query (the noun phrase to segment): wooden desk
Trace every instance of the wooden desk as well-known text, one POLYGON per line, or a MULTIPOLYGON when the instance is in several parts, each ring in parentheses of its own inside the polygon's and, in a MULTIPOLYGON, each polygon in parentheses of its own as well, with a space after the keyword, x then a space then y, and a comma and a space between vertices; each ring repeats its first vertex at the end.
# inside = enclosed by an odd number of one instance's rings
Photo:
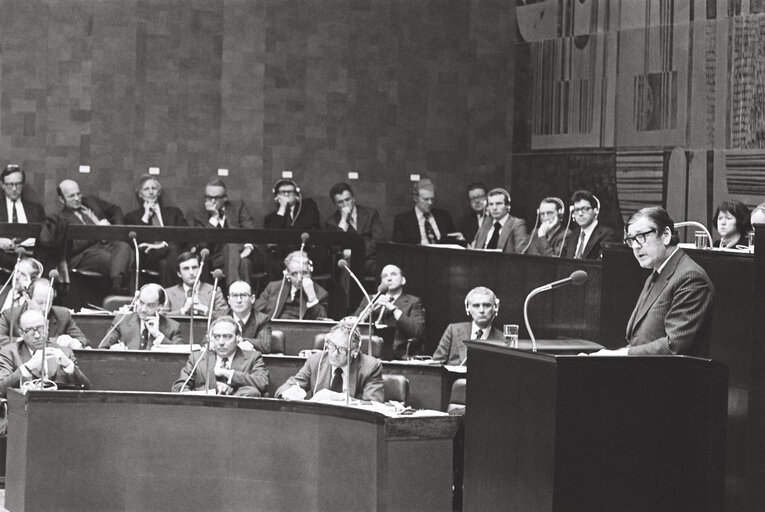
POLYGON ((402 268, 407 280, 406 291, 422 299, 426 310, 426 353, 432 354, 447 325, 465 319, 464 297, 475 286, 485 286, 493 290, 501 301, 498 317, 494 323, 499 329, 504 324, 520 324, 521 337, 528 337, 523 321, 523 303, 528 293, 536 287, 568 276, 575 270, 584 270, 590 275, 586 284, 557 289, 534 298, 529 305, 530 322, 535 335, 540 338, 572 337, 596 341, 600 339, 599 331, 601 266, 600 262, 587 260, 575 260, 545 257, 389 243, 377 243, 377 264, 379 269, 388 264, 396 264, 402 268))
MULTIPOLYGON (((93 389, 108 391, 131 391, 164 392, 169 391, 173 382, 178 378, 189 354, 143 351, 75 350, 79 368, 90 378, 93 389)), ((383 373, 404 375, 410 381, 410 396, 409 405, 417 409, 446 410, 453 381, 463 375, 449 373, 443 366, 402 362, 383 362, 383 373)), ((270 375, 268 391, 273 396, 277 388, 304 365, 305 358, 294 356, 264 355, 264 360, 270 375)))
POLYGON ((451 509, 453 440, 461 421, 456 417, 390 418, 374 412, 331 405, 248 398, 147 393, 53 391, 9 394, 9 440, 5 506, 10 512, 51 510, 64 511, 158 510, 167 511, 207 510, 246 511, 345 510, 384 511, 415 510, 440 512, 451 509))
POLYGON ((464 512, 490 512, 494 511, 637 512, 716 512, 723 511, 727 372, 724 365, 714 361, 681 356, 661 357, 595 357, 555 356, 467 342, 472 374, 467 391, 467 413, 465 427, 464 512))
MULTIPOLYGON (((702 350, 701 357, 709 357, 726 365, 729 370, 726 472, 726 510, 765 510, 765 493, 762 489, 761 479, 753 479, 753 469, 765 478, 765 449, 760 456, 752 454, 753 445, 761 442, 765 448, 765 423, 757 427, 755 410, 765 410, 765 402, 761 408, 753 402, 754 393, 761 393, 765 386, 765 382, 756 382, 759 367, 765 370, 762 360, 763 330, 756 326, 764 311, 762 297, 765 292, 765 282, 756 289, 755 257, 748 254, 706 250, 684 249, 687 254, 706 271, 715 288, 715 295, 710 345, 702 350)), ((625 346, 625 328, 649 271, 639 267, 631 251, 622 244, 607 244, 604 253, 602 274, 601 319, 601 337, 610 349, 625 346)))

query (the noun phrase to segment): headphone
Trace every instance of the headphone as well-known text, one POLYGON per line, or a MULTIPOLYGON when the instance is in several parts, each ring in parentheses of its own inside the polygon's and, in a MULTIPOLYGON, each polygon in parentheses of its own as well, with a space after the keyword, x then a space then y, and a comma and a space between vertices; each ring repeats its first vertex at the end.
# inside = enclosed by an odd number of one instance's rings
POLYGON ((289 275, 287 268, 288 262, 292 260, 302 261, 303 263, 307 264, 310 272, 313 273, 314 269, 312 260, 308 257, 307 253, 301 258, 299 254, 295 256, 294 255, 301 252, 299 251, 294 251, 288 254, 283 261, 284 266, 283 273, 285 277, 288 277, 289 275))
POLYGON ((599 199, 593 193, 592 196, 596 203, 596 209, 599 211, 601 207, 601 205, 599 199))
MULTIPOLYGON (((557 212, 560 217, 564 216, 565 207, 564 202, 559 197, 549 196, 551 197, 546 197, 541 200, 540 203, 543 202, 554 203, 558 204, 557 212)), ((537 208, 537 214, 540 214, 539 208, 537 208)))
MULTIPOLYGON (((470 316, 470 308, 469 310, 470 304, 469 299, 472 294, 478 292, 478 291, 483 292, 484 290, 488 290, 488 288, 480 287, 476 287, 469 292, 466 296, 464 302, 466 315, 470 316)), ((498 315, 500 303, 500 299, 496 295, 491 292, 495 299, 494 304, 495 308, 495 312, 494 317, 498 315)))
POLYGON ((295 189, 296 194, 299 195, 301 194, 301 189, 294 180, 290 179, 279 179, 274 185, 272 189, 273 196, 276 197, 279 193, 279 187, 286 185, 292 185, 295 189))
POLYGON ((493 195, 497 195, 501 194, 505 197, 506 209, 508 213, 511 211, 511 198, 510 194, 506 189, 502 188, 494 188, 487 193, 487 199, 493 195))

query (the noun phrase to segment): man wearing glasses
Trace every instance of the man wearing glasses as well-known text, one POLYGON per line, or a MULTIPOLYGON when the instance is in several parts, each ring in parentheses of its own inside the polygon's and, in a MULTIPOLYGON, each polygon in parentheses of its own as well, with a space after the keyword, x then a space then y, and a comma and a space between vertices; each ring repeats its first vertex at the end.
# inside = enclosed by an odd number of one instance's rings
POLYGON ((158 312, 166 302, 166 294, 162 287, 154 283, 149 283, 142 287, 135 303, 135 311, 121 316, 116 316, 110 328, 98 348, 108 348, 112 350, 151 350, 155 345, 164 344, 182 344, 183 340, 178 322, 158 312))
MULTIPOLYGON (((218 178, 212 178, 205 187, 205 195, 204 208, 193 212, 190 216, 190 225, 212 229, 223 228, 232 228, 255 229, 255 221, 245 204, 240 200, 233 200, 228 198, 226 184, 218 178)), ((238 280, 250 281, 252 270, 252 264, 249 258, 254 248, 252 244, 231 243, 221 244, 199 243, 197 249, 208 248, 210 252, 210 259, 204 263, 204 268, 223 268, 227 286, 238 280)), ((202 276, 205 281, 209 280, 209 272, 204 270, 202 276)))
POLYGON ((271 349, 270 338, 271 338, 270 319, 266 314, 259 312, 254 309, 255 298, 252 292, 250 284, 243 281, 236 281, 229 286, 228 302, 230 309, 228 313, 238 325, 243 339, 243 346, 264 353, 269 353, 271 349))
POLYGON ((565 241, 570 238, 571 233, 564 224, 564 215, 565 213, 563 201, 557 197, 547 197, 541 200, 538 210, 539 222, 539 226, 536 231, 532 234, 532 240, 525 254, 538 255, 556 257, 560 257, 565 241))
POLYGON ((185 366, 181 371, 179 379, 172 385, 172 392, 204 391, 209 390, 216 394, 255 397, 260 397, 266 392, 269 381, 269 374, 259 352, 240 348, 238 344, 241 340, 241 334, 235 320, 227 315, 215 320, 211 325, 209 335, 212 351, 197 351, 190 354, 185 366))
POLYGON ((265 216, 264 223, 264 228, 271 229, 320 230, 320 221, 318 209, 313 199, 303 197, 300 189, 292 179, 283 179, 276 182, 272 190, 276 207, 276 210, 265 216))
POLYGON ((352 329, 356 317, 346 317, 332 327, 325 337, 324 350, 309 356, 302 368, 277 389, 274 397, 292 400, 310 399, 317 401, 329 400, 336 401, 344 401, 348 389, 351 397, 358 399, 384 402, 384 388, 382 376, 382 364, 380 360, 360 353, 360 337, 358 329, 352 329), (350 356, 350 376, 347 364, 350 356))
POLYGON ((572 236, 564 242, 563 257, 579 259, 602 259, 602 242, 618 242, 618 237, 612 228, 604 226, 597 221, 600 210, 600 201, 591 192, 584 190, 578 190, 572 196, 572 213, 578 228, 573 231, 572 236))
POLYGON ((480 227, 482 223, 488 214, 487 209, 487 194, 489 189, 482 182, 475 182, 468 185, 467 192, 467 196, 471 211, 465 216, 461 218, 457 226, 467 242, 473 243, 480 227))
POLYGON ((70 348, 60 346, 49 342, 45 318, 41 312, 29 309, 20 315, 19 322, 19 331, 21 335, 21 340, 4 346, 0 350, 0 396, 6 397, 8 388, 19 388, 22 382, 39 379, 43 376, 57 384, 87 389, 91 388, 89 380, 77 366, 75 357, 70 348), (43 351, 41 350, 45 345, 45 371, 43 371, 43 351))
MULTIPOLYGON (((45 212, 43 206, 35 202, 30 201, 21 197, 25 181, 24 171, 17 165, 7 165, 0 173, 1 184, 5 198, 5 208, 0 208, 0 223, 42 223, 45 219, 45 212)), ((16 248, 23 247, 28 256, 34 255, 35 240, 30 238, 25 240, 6 238, 0 238, 0 266, 11 268, 15 265, 17 257, 16 248)))
POLYGON ((674 222, 662 207, 650 207, 642 209, 632 216, 627 224, 624 241, 631 249, 640 266, 653 271, 646 282, 628 322, 626 330, 627 346, 614 350, 602 350, 590 355, 663 355, 676 354, 703 355, 708 346, 709 325, 713 308, 714 288, 705 271, 677 247, 678 239, 674 232, 674 222))

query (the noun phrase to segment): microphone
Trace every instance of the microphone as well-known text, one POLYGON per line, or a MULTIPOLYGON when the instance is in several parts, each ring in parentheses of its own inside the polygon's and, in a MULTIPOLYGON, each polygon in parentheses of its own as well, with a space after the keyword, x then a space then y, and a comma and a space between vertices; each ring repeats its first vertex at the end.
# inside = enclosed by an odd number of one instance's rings
POLYGON ((526 298, 524 302, 524 319, 526 327, 532 342, 532 351, 537 352, 536 344, 536 340, 531 329, 528 316, 528 305, 531 298, 540 293, 570 284, 576 285, 577 286, 583 284, 588 278, 587 272, 580 270, 576 270, 567 278, 555 281, 537 288, 531 291, 526 298))
MULTIPOLYGON (((209 304, 207 324, 207 350, 210 351, 210 329, 214 303, 218 282, 223 276, 223 272, 219 269, 215 269, 212 274, 214 281, 209 304)), ((205 385, 206 386, 205 393, 209 393, 209 388, 211 380, 214 380, 214 374, 213 365, 209 365, 208 372, 205 385)))
POLYGON ((139 290, 140 261, 140 254, 138 245, 137 240, 137 235, 135 231, 129 231, 128 236, 134 245, 136 262, 135 273, 135 290, 139 290))
MULTIPOLYGON (((16 298, 16 289, 18 273, 18 268, 22 257, 25 253, 24 247, 17 246, 14 250, 17 255, 16 263, 15 263, 11 277, 11 291, 10 289, 11 299, 10 308, 12 311, 18 302, 16 298)), ((9 332, 10 336, 13 336, 14 328, 14 315, 10 314, 10 328, 9 332)))
MULTIPOLYGON (((388 287, 386 284, 382 283, 378 286, 377 293, 372 298, 356 319, 353 325, 348 338, 347 350, 348 356, 346 366, 347 375, 350 376, 350 364, 351 360, 350 356, 352 347, 351 346, 352 333, 356 330, 361 320, 371 309, 375 301, 383 294, 387 293, 388 287)), ((350 384, 346 390, 346 405, 349 405, 350 399, 350 384)), ((371 344, 371 338, 370 340, 370 346, 371 344)))
MULTIPOLYGON (((307 232, 303 232, 300 237, 301 237, 300 254, 300 265, 301 277, 303 270, 304 264, 304 260, 303 256, 304 252, 304 248, 306 243, 310 237, 307 232)), ((301 280, 301 287, 299 293, 299 320, 303 320, 303 298, 302 277, 301 280)))
MULTIPOLYGON (((338 262, 338 267, 346 269, 353 280, 354 280, 358 287, 362 292, 366 299, 369 305, 370 301, 370 297, 363 286, 360 281, 352 270, 351 270, 347 260, 341 258, 338 262)), ((369 314, 369 336, 370 342, 368 346, 369 355, 371 355, 371 349, 372 345, 371 342, 373 325, 372 314, 369 314)))
POLYGON ((116 329, 129 314, 135 311, 136 302, 140 294, 140 290, 136 290, 133 299, 129 305, 127 311, 120 317, 118 321, 114 323, 106 333, 99 343, 94 347, 101 348, 101 345, 116 329))
POLYGON ((684 221, 682 222, 678 222, 674 224, 675 229, 682 227, 691 226, 697 227, 703 230, 707 236, 710 248, 712 248, 714 244, 713 239, 711 235, 706 226, 701 223, 694 221, 684 221))
POLYGON ((199 267, 194 282, 191 288, 192 298, 192 306, 190 312, 189 348, 191 352, 193 346, 194 334, 194 315, 193 298, 196 292, 203 267, 204 267, 204 261, 209 254, 209 249, 203 248, 198 255, 200 256, 199 267))

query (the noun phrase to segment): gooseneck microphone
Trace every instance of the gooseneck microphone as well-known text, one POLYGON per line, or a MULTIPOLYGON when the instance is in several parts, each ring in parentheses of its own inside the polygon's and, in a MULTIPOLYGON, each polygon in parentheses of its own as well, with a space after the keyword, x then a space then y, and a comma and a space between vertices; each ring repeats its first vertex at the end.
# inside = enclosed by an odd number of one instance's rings
POLYGON ((524 319, 526 327, 532 342, 532 351, 537 352, 536 341, 530 326, 528 314, 528 306, 530 299, 540 293, 571 284, 578 286, 584 283, 588 278, 587 272, 580 270, 576 270, 567 278, 555 281, 539 287, 531 291, 526 298, 524 302, 524 319))
POLYGON ((306 243, 310 237, 308 233, 304 232, 301 234, 300 257, 301 286, 298 293, 299 297, 299 320, 303 319, 304 312, 303 311, 303 289, 302 282, 303 276, 304 258, 303 256, 306 243))
MULTIPOLYGON (((207 352, 210 352, 211 348, 211 340, 210 329, 214 303, 216 290, 217 290, 218 282, 223 276, 223 272, 219 269, 215 269, 212 274, 214 282, 210 300, 207 323, 207 352)), ((205 380, 205 394, 209 393, 211 379, 214 380, 214 364, 212 365, 208 365, 208 374, 205 380)))
POLYGON ((206 257, 209 255, 209 251, 206 247, 200 250, 200 258, 198 271, 197 271, 194 282, 191 288, 192 306, 191 305, 190 315, 189 347, 190 353, 193 349, 194 335, 194 314, 193 299, 197 292, 198 285, 206 257))
POLYGON ((140 262, 140 253, 137 241, 137 235, 135 231, 131 231, 127 234, 133 244, 135 252, 136 263, 135 270, 135 290, 139 289, 140 262))
MULTIPOLYGON (((350 373, 351 353, 352 345, 351 341, 353 332, 356 330, 362 318, 371 311, 374 303, 379 297, 388 292, 388 286, 382 282, 378 287, 377 292, 371 299, 356 319, 350 332, 347 344, 347 352, 348 356, 346 366, 346 370, 349 381, 346 391, 346 405, 349 405, 350 399, 350 373)), ((371 338, 369 342, 371 346, 371 338)))
MULTIPOLYGON (((17 257, 13 270, 11 278, 11 291, 10 289, 11 299, 10 310, 12 311, 18 302, 16 296, 16 289, 18 274, 18 270, 21 259, 25 252, 23 248, 18 245, 15 250, 17 257)), ((10 314, 10 320, 9 333, 12 338, 14 329, 14 316, 16 315, 10 314)))
MULTIPOLYGON (((363 286, 360 281, 352 270, 351 270, 347 260, 341 258, 338 262, 338 267, 343 268, 348 271, 349 274, 362 292, 366 299, 368 304, 371 302, 370 297, 363 286)), ((372 345, 371 340, 373 332, 373 324, 372 315, 370 311, 368 322, 369 334, 368 354, 372 356, 372 345)), ((364 321, 362 317, 360 321, 364 321)))

